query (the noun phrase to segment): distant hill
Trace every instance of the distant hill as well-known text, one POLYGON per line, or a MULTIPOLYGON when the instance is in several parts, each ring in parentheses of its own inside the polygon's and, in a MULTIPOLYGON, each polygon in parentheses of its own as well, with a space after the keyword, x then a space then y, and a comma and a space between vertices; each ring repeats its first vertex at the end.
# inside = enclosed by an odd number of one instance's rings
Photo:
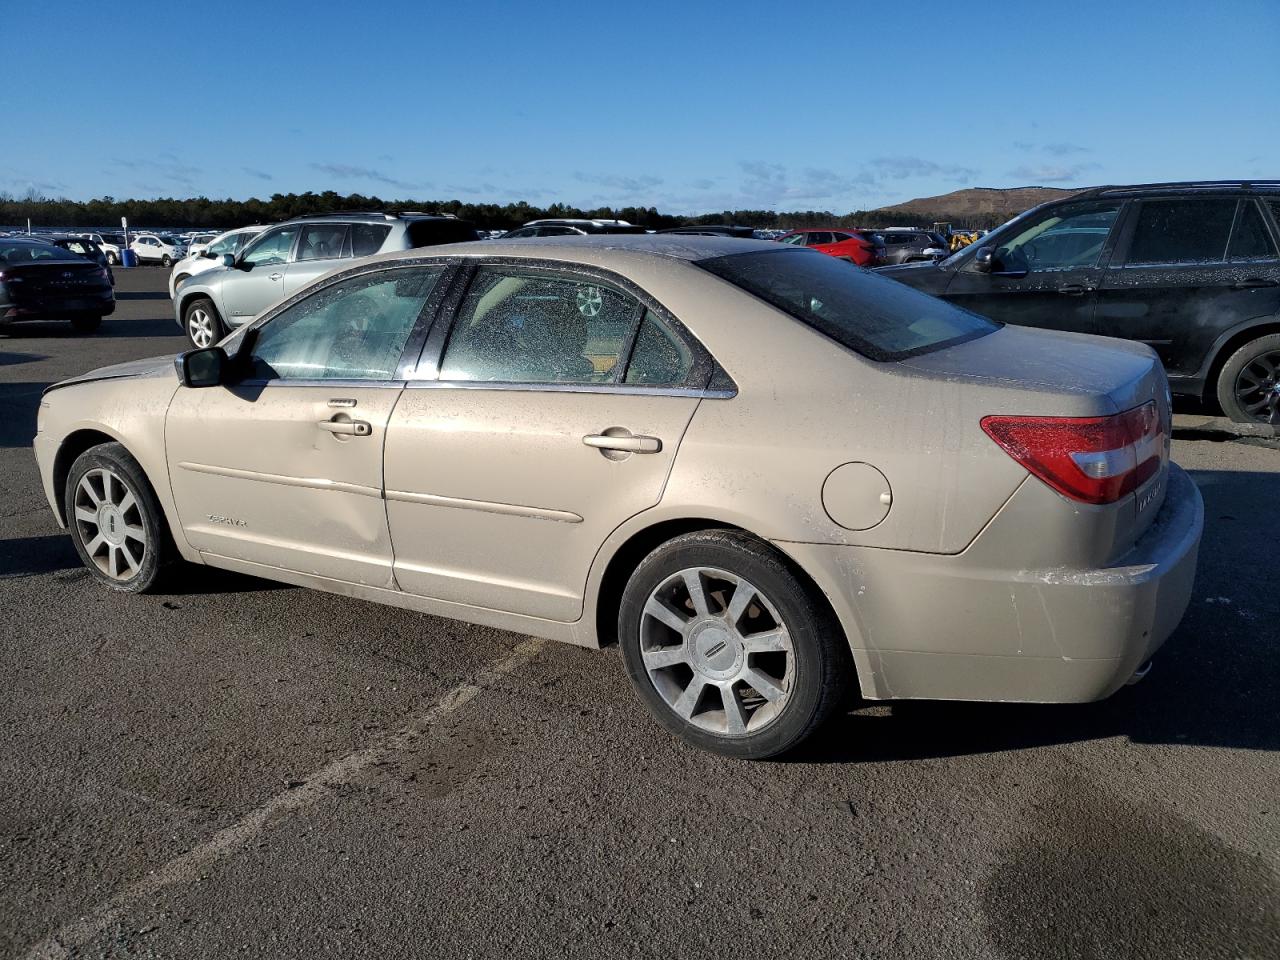
POLYGON ((879 219, 883 217, 916 220, 951 220, 961 224, 984 225, 1000 223, 1038 204, 1068 196, 1081 191, 1038 186, 1027 186, 1012 188, 967 188, 939 196, 919 198, 871 211, 879 219))

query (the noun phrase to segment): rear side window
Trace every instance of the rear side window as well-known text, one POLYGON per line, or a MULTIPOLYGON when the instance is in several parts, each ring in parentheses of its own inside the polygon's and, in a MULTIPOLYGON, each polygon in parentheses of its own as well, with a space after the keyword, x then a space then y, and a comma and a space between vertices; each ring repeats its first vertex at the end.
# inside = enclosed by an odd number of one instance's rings
POLYGON ((664 323, 650 311, 646 310, 635 343, 624 381, 629 384, 638 384, 660 386, 678 386, 686 383, 694 366, 695 358, 690 347, 664 323))
POLYGON ((833 242, 832 236, 830 232, 822 231, 815 231, 807 234, 806 245, 811 246, 829 244, 833 242))
POLYGON ((1252 260, 1275 259, 1276 252, 1260 210, 1254 200, 1243 200, 1240 205, 1240 209, 1228 253, 1228 260, 1252 260))
POLYGON ((1141 202, 1127 261, 1131 264, 1147 264, 1220 262, 1224 259, 1236 209, 1236 200, 1204 198, 1179 198, 1141 202))
POLYGON ((478 239, 473 225, 466 221, 443 218, 438 220, 426 219, 412 221, 408 228, 409 246, 416 247, 458 242, 473 241, 478 239))
POLYGON ((616 383, 623 351, 637 320, 639 305, 635 298, 595 281, 483 267, 478 270, 462 305, 442 359, 440 379, 522 383, 616 383))
POLYGON ((344 223, 309 224, 303 228, 295 260, 299 261, 310 260, 335 259, 341 256, 348 226, 344 223))
POLYGON ((351 238, 352 253, 354 257, 368 256, 378 252, 390 231, 390 225, 356 223, 352 225, 351 238))
POLYGON ((828 256, 806 252, 770 251, 758 253, 736 254, 700 261, 696 264, 774 306, 852 350, 873 360, 896 360, 985 335, 999 328, 997 324, 897 282, 867 271, 850 269, 848 264, 828 256))

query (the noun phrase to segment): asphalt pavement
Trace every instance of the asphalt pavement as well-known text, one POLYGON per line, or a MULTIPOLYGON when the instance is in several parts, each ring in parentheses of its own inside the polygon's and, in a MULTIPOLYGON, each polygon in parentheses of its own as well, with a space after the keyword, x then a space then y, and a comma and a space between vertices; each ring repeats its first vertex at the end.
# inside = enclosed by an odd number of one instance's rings
POLYGON ((172 594, 118 597, 92 583, 45 503, 30 446, 39 394, 47 384, 101 365, 181 350, 161 269, 118 270, 118 312, 90 337, 50 324, 0 331, 0 956, 23 957, 506 957, 1280 958, 1280 445, 1180 417, 1172 452, 1204 493, 1207 522, 1194 601, 1146 680, 1097 705, 1046 707, 929 703, 864 704, 843 715, 795 757, 757 764, 714 758, 674 741, 648 719, 629 688, 616 650, 590 651, 195 567, 172 594))

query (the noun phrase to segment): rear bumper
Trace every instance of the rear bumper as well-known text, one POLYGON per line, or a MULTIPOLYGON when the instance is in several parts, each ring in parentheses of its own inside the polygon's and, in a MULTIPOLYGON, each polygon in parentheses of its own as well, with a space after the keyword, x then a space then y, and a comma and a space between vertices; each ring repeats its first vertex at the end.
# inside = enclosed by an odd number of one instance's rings
POLYGON ((1089 569, 1021 569, 975 562, 965 555, 943 556, 861 548, 789 543, 777 544, 813 573, 832 602, 850 637, 865 697, 1037 702, 1084 702, 1105 698, 1127 682, 1178 626, 1190 601, 1203 522, 1203 504, 1198 490, 1183 470, 1171 464, 1166 499, 1157 518, 1130 550, 1113 565, 1089 569))
POLYGON ((11 322, 56 318, 73 314, 91 314, 106 317, 115 311, 114 293, 108 287, 102 294, 93 293, 74 297, 54 297, 36 296, 11 299, 0 306, 0 321, 11 322))

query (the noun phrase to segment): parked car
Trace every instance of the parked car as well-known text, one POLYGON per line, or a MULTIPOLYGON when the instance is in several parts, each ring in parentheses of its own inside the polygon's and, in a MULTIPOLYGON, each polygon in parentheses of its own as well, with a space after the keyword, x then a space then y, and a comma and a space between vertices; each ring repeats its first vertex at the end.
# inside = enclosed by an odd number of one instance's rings
POLYGON ((529 222, 522 226, 503 235, 502 239, 516 239, 581 235, 614 234, 642 234, 647 232, 644 227, 631 224, 626 221, 614 219, 543 219, 529 222))
POLYGON ((121 261, 121 252, 127 245, 123 234, 108 233, 84 232, 79 235, 91 240, 98 245, 105 255, 109 266, 119 265, 121 261))
POLYGON ((999 325, 866 271, 787 245, 729 238, 634 236, 594 245, 575 239, 454 245, 364 259, 309 286, 211 348, 166 358, 103 368, 45 391, 34 445, 46 496, 94 579, 120 592, 154 589, 177 558, 591 647, 617 641, 640 700, 667 729, 701 747, 742 758, 775 755, 804 740, 856 686, 864 697, 1074 702, 1101 699, 1138 675, 1178 623, 1190 598, 1204 511, 1195 484, 1168 460, 1170 417, 1164 371, 1143 346, 999 325))
POLYGON ((167 268, 177 261, 186 257, 186 248, 177 238, 167 234, 138 234, 130 245, 130 249, 135 253, 140 263, 158 263, 167 268))
POLYGON ((175 317, 194 346, 207 346, 222 338, 228 331, 245 324, 275 302, 291 296, 345 260, 386 252, 478 239, 473 224, 455 217, 412 213, 345 212, 328 215, 301 217, 267 228, 238 253, 221 253, 218 268, 191 277, 174 291, 175 317))
POLYGON ((804 229, 791 231, 778 238, 779 243, 810 247, 822 253, 866 267, 881 265, 885 262, 885 248, 870 232, 841 229, 804 229))
POLYGON ((942 259, 949 254, 948 241, 940 235, 928 231, 892 228, 879 231, 875 234, 881 241, 885 249, 884 260, 885 264, 894 264, 942 259))
POLYGON ((748 226, 714 224, 710 225, 689 225, 680 227, 664 229, 656 232, 664 234, 711 236, 723 236, 747 239, 754 238, 755 230, 748 226))
POLYGON ((109 281, 113 287, 115 283, 114 275, 107 257, 100 247, 91 240, 85 237, 74 235, 47 235, 40 239, 96 263, 106 270, 109 281))
POLYGON ((262 225, 256 225, 229 231, 216 236, 206 244, 196 245, 189 249, 188 255, 174 265, 170 275, 169 288, 171 299, 175 298, 177 287, 193 276, 222 266, 221 256, 225 254, 238 255, 246 244, 267 228, 262 225), (194 248, 201 245, 201 249, 194 248))
POLYGON ((1100 334, 1145 342, 1161 357, 1174 393, 1216 402, 1233 421, 1280 424, 1280 182, 1232 181, 1102 187, 1036 207, 939 263, 885 268, 883 274, 999 321, 1064 331, 1100 334))
POLYGON ((202 252, 221 234, 215 233, 198 233, 192 235, 186 242, 188 256, 202 252))
POLYGON ((67 320, 76 332, 91 332, 99 327, 101 319, 115 311, 115 301, 107 268, 67 249, 36 239, 9 238, 0 240, 0 324, 37 320, 67 320))

